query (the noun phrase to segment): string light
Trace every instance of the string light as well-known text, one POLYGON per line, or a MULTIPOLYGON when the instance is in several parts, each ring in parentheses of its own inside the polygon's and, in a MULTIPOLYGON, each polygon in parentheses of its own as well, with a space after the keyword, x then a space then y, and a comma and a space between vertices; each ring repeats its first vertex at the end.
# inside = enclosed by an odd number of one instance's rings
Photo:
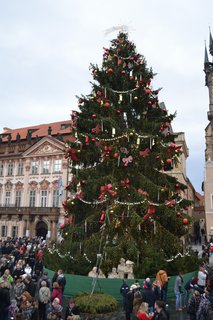
POLYGON ((178 254, 170 259, 166 260, 167 262, 171 262, 178 258, 179 257, 184 258, 182 257, 189 256, 191 255, 189 254, 191 253, 187 252, 184 254, 178 253, 178 254))

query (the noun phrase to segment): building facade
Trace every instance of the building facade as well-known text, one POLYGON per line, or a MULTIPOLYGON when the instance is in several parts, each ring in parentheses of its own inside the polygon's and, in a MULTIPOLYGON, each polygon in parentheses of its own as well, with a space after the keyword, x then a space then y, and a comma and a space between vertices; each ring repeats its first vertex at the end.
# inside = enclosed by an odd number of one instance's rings
MULTIPOLYGON (((209 93, 209 110, 207 113, 209 123, 205 129, 205 140, 206 144, 205 155, 205 173, 203 186, 204 194, 205 215, 206 221, 206 231, 208 241, 213 235, 213 63, 209 61, 208 53, 206 47, 205 50, 204 70, 205 74, 205 83, 208 89, 209 93)), ((209 47, 210 55, 213 56, 213 40, 210 32, 210 40, 209 47)))
POLYGON ((6 127, 0 137, 0 237, 39 236, 47 237, 53 239, 57 239, 57 232, 58 224, 63 222, 64 218, 63 210, 61 205, 63 200, 66 196, 64 189, 68 182, 69 176, 68 162, 64 157, 65 141, 71 139, 71 121, 59 122, 12 130, 6 127))

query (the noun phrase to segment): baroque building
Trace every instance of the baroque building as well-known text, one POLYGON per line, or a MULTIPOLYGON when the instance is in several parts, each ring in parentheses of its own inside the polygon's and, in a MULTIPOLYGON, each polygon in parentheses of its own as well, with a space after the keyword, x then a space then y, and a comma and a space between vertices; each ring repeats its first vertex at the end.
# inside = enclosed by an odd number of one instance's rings
MULTIPOLYGON (((207 237, 209 240, 212 235, 213 237, 213 63, 209 61, 208 52, 205 46, 204 70, 205 74, 205 83, 208 89, 209 93, 209 110, 207 113, 209 123, 205 129, 205 140, 206 144, 205 155, 205 170, 204 181, 203 185, 205 210, 206 226, 207 237)), ((213 39, 210 31, 210 36, 209 49, 210 55, 213 56, 213 39)))
POLYGON ((71 120, 17 129, 4 128, 0 136, 0 237, 39 236, 47 237, 53 239, 57 239, 57 230, 58 224, 63 222, 64 218, 63 210, 61 205, 63 200, 66 196, 64 189, 67 184, 69 177, 68 162, 64 157, 65 141, 71 139, 71 120))

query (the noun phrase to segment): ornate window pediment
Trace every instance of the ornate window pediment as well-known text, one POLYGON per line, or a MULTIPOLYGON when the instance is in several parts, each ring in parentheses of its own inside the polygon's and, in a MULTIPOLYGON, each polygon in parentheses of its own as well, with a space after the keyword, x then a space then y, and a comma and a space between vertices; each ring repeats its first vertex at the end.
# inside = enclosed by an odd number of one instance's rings
POLYGON ((7 190, 11 190, 13 186, 13 184, 9 179, 5 184, 5 189, 7 190))
POLYGON ((48 189, 48 188, 50 184, 50 182, 45 179, 44 179, 40 182, 40 186, 41 190, 45 190, 48 189))
POLYGON ((29 185, 31 189, 32 190, 36 189, 38 184, 37 182, 33 180, 34 181, 30 181, 29 184, 29 185))
POLYGON ((22 189, 23 187, 23 183, 20 181, 19 181, 15 184, 15 188, 18 190, 22 189))

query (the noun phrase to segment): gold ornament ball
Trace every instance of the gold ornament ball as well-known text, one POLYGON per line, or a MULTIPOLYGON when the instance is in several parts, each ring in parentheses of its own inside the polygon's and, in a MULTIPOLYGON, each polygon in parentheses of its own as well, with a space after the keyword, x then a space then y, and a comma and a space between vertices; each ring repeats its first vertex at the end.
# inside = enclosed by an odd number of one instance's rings
POLYGON ((134 100, 138 100, 138 97, 136 96, 135 95, 134 100))
POLYGON ((114 213, 114 210, 112 209, 111 208, 110 213, 114 213))
POLYGON ((130 132, 129 135, 132 136, 134 135, 134 132, 130 132))

